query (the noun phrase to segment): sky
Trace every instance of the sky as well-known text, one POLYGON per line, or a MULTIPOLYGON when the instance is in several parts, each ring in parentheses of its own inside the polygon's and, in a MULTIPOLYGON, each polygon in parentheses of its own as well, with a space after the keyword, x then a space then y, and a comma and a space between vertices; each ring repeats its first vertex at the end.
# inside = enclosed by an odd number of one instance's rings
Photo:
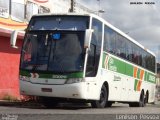
POLYGON ((100 16, 102 17, 110 23, 119 29, 126 33, 131 37, 140 43, 146 48, 150 50, 156 54, 157 58, 157 62, 160 62, 160 0, 75 0, 78 2, 93 10, 103 9, 105 12, 100 16), (154 4, 129 4, 132 2, 144 2, 142 3, 149 2, 156 3, 154 4))

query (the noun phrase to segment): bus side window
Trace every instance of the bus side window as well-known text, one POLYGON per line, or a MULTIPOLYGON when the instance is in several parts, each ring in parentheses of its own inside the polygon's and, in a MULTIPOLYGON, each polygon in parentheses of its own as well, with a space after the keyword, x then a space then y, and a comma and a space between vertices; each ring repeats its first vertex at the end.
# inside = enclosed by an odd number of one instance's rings
POLYGON ((142 67, 146 68, 146 52, 144 51, 142 51, 142 67))
POLYGON ((131 62, 132 62, 133 56, 132 43, 130 41, 126 40, 126 59, 130 61, 131 62))
POLYGON ((105 25, 105 29, 104 32, 105 30, 104 37, 104 50, 107 52, 111 52, 109 53, 115 54, 116 50, 115 52, 115 46, 116 38, 115 40, 116 34, 113 30, 106 26, 105 25))

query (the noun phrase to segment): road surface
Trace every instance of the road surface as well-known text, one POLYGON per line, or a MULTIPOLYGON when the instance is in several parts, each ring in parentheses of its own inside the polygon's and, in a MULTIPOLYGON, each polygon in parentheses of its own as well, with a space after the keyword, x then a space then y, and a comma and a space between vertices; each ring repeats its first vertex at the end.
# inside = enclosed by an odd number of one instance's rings
POLYGON ((63 104, 58 107, 52 109, 48 109, 41 105, 30 103, 32 104, 22 105, 0 105, 0 120, 104 120, 102 119, 109 120, 107 119, 113 120, 111 119, 118 120, 130 119, 143 120, 151 120, 149 119, 155 120, 159 120, 160 118, 160 104, 150 104, 145 107, 141 108, 134 107, 132 108, 127 105, 129 104, 121 104, 119 103, 113 104, 112 108, 96 109, 91 108, 88 104, 63 104))

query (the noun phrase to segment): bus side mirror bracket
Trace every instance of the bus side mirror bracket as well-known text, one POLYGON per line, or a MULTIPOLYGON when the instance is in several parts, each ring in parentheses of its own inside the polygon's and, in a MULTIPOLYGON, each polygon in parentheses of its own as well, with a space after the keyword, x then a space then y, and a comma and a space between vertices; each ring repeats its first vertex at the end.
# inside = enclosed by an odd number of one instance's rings
POLYGON ((17 37, 18 35, 18 31, 16 30, 12 32, 11 35, 10 41, 11 47, 18 49, 18 47, 16 45, 17 37))
POLYGON ((92 35, 93 29, 86 29, 85 34, 84 47, 85 48, 90 48, 90 43, 92 35))

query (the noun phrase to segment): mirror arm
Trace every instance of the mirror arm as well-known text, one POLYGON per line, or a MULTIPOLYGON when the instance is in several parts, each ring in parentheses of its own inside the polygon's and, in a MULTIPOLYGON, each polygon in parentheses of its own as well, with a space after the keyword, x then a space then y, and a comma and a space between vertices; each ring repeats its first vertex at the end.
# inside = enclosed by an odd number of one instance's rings
MULTIPOLYGON (((15 30, 11 33, 10 44, 12 48, 15 48, 18 49, 18 47, 16 46, 16 42, 18 37, 18 32, 22 31, 22 30, 15 30)), ((24 29, 23 29, 24 30, 24 29)), ((22 33, 23 33, 23 32, 22 33)))

